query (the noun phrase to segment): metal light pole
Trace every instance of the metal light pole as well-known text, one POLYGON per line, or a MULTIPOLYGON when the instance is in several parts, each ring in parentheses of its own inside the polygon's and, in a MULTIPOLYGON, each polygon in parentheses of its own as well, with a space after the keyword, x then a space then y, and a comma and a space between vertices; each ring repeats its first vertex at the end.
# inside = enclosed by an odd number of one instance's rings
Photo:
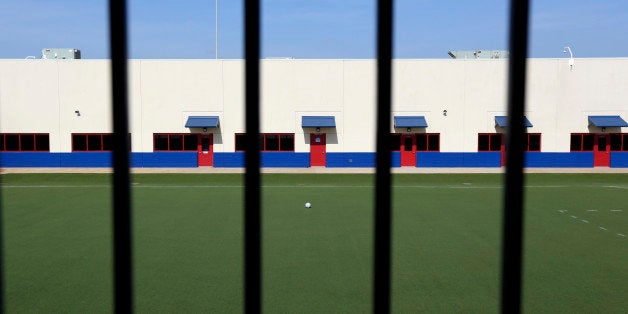
POLYGON ((215 41, 215 58, 218 59, 218 0, 215 0, 215 41))

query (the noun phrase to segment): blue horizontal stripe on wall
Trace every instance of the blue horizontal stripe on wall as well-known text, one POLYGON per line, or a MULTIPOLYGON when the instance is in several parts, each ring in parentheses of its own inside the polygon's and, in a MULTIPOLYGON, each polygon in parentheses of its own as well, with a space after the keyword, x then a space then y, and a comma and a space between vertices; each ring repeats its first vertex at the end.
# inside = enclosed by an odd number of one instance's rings
POLYGON ((261 152, 261 161, 262 167, 288 167, 286 168, 295 167, 297 168, 302 167, 309 167, 310 161, 310 153, 280 152, 261 152))
MULTIPOLYGON (((85 152, 63 153, 31 152, 1 152, 0 157, 0 166, 5 167, 111 167, 111 152, 85 152)), ((463 153, 419 152, 417 156, 417 167, 500 167, 500 152, 463 153)), ((548 152, 527 152, 526 157, 526 167, 580 167, 584 168, 593 167, 593 152, 552 153, 548 152)), ((148 153, 131 153, 131 167, 197 167, 197 152, 150 152, 148 153)), ((277 152, 262 152, 262 167, 309 167, 309 153, 277 152)), ((359 153, 327 153, 327 167, 375 167, 376 153, 359 153)), ((244 167, 244 153, 239 151, 234 153, 214 153, 214 167, 244 167)), ((622 168, 628 167, 628 152, 611 152, 611 167, 622 168)), ((392 152, 392 167, 400 167, 400 152, 392 152)))
POLYGON ((376 167, 376 154, 372 153, 362 152, 364 153, 357 152, 355 153, 326 153, 326 159, 327 167, 376 167))
POLYGON ((585 168, 594 166, 593 159, 593 152, 569 152, 561 153, 539 152, 527 152, 525 158, 525 167, 538 168, 548 167, 557 168, 569 167, 570 168, 585 168))
POLYGON ((60 167, 112 167, 112 152, 74 152, 72 153, 59 153, 60 157, 60 167))
POLYGON ((401 167, 401 157, 400 152, 392 152, 391 155, 391 167, 401 167))
POLYGON ((131 163, 132 167, 170 167, 179 168, 198 167, 198 159, 197 152, 148 152, 146 153, 131 153, 131 163))
POLYGON ((244 167, 245 165, 244 157, 244 152, 235 152, 233 153, 214 153, 214 167, 244 167))
POLYGON ((610 161, 610 167, 621 168, 628 168, 628 152, 611 152, 610 161))
MULTIPOLYGON (((279 152, 261 152, 261 161, 262 167, 309 167, 309 153, 279 152)), ((214 167, 245 167, 245 157, 244 152, 235 152, 233 153, 214 153, 214 167)))
POLYGON ((417 160, 417 167, 501 167, 501 152, 488 152, 466 153, 433 152, 417 152, 416 156, 417 160))
POLYGON ((60 156, 59 154, 44 152, 2 152, 0 155, 0 166, 3 167, 60 167, 60 156))

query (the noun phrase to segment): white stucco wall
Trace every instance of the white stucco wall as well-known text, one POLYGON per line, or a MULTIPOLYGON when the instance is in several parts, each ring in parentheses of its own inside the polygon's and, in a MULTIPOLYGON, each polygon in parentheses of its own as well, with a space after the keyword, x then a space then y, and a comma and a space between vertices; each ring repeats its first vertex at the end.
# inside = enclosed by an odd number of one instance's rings
MULTIPOLYGON (((306 115, 332 115, 336 117, 336 129, 327 129, 327 152, 371 152, 375 150, 375 125, 376 65, 374 60, 263 60, 261 64, 261 127, 263 133, 295 133, 295 151, 309 152, 309 129, 301 128, 301 116, 306 115)), ((220 129, 207 131, 214 133, 214 152, 234 152, 234 134, 244 132, 244 64, 242 60, 129 60, 130 129, 132 133, 132 150, 138 152, 153 152, 153 133, 175 133, 202 132, 184 127, 187 117, 193 115, 214 115, 220 117, 220 129)), ((0 60, 0 133, 50 133, 50 149, 54 152, 70 152, 72 133, 107 133, 112 131, 109 60, 0 60)), ((477 152, 477 134, 504 131, 495 128, 494 115, 506 115, 507 60, 442 60, 393 60, 393 115, 421 115, 426 117, 429 127, 412 132, 441 133, 441 152, 477 152)), ((600 132, 587 124, 587 115, 619 115, 628 119, 628 58, 610 59, 576 59, 574 68, 570 70, 567 59, 529 59, 526 115, 534 126, 527 131, 531 133, 542 133, 542 152, 569 152, 569 134, 575 132, 600 132)), ((621 132, 621 128, 609 128, 608 132, 621 132)), ((391 132, 406 132, 404 128, 391 132)))

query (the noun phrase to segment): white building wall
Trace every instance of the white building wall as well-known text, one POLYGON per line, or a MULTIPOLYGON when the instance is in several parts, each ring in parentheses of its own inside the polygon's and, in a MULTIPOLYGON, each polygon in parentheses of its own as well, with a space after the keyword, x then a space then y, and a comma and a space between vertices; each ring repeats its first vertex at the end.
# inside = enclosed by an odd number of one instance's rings
POLYGON ((50 133, 50 151, 59 151, 61 127, 60 123, 59 74, 59 62, 43 60, 27 60, 32 62, 9 60, 0 60, 0 133, 50 133))
MULTIPOLYGON (((327 152, 373 152, 375 148, 376 65, 374 60, 262 60, 261 65, 261 125, 263 133, 295 133, 296 152, 309 152, 309 130, 301 128, 301 116, 306 115, 332 115, 336 117, 336 129, 327 129, 327 152)), ((130 129, 132 133, 132 150, 138 152, 153 152, 153 133, 174 133, 203 132, 184 128, 187 117, 193 115, 214 115, 220 117, 220 128, 214 131, 214 152, 234 152, 234 134, 244 132, 244 61, 238 60, 129 60, 130 129)), ((52 152, 70 152, 72 133, 111 133, 110 63, 106 60, 0 60, 0 133, 50 133, 50 148, 52 152)), ((424 129, 413 129, 412 132, 441 133, 441 152, 477 152, 477 133, 503 132, 495 126, 494 115, 506 115, 507 60, 393 60, 393 115, 424 115, 429 126, 424 129)), ((534 126, 527 131, 531 133, 542 133, 542 152, 569 152, 569 133, 602 131, 587 125, 587 115, 619 115, 628 119, 628 58, 610 59, 576 59, 574 68, 570 70, 567 59, 529 59, 526 115, 534 126)), ((610 128, 605 132, 621 132, 621 128, 610 128)))
MULTIPOLYGON (((223 91, 222 66, 220 61, 194 60, 134 60, 140 65, 141 129, 142 152, 153 152, 153 133, 187 133, 191 131, 184 127, 188 116, 201 115, 219 116, 224 119, 223 110, 223 91)), ((215 151, 222 151, 223 142, 220 136, 214 136, 215 151)), ((192 130, 197 133, 202 130, 192 130)))
MULTIPOLYGON (((245 116, 244 73, 244 63, 239 60, 227 60, 221 61, 222 67, 224 102, 224 119, 220 120, 223 144, 222 147, 222 152, 231 152, 235 151, 235 133, 245 133, 245 116)), ((214 150, 215 152, 219 151, 215 145, 214 150)))
POLYGON ((102 60, 89 60, 85 64, 65 60, 58 62, 58 95, 59 113, 58 120, 61 127, 59 133, 59 151, 68 152, 72 150, 72 133, 113 133, 112 123, 110 62, 102 60), (74 113, 78 110, 79 114, 74 113))
POLYGON ((343 98, 344 109, 343 120, 337 119, 336 124, 341 126, 344 131, 342 135, 344 146, 344 151, 351 152, 374 152, 376 148, 375 138, 376 120, 376 62, 373 60, 347 60, 343 62, 344 75, 343 83, 344 87, 343 98))

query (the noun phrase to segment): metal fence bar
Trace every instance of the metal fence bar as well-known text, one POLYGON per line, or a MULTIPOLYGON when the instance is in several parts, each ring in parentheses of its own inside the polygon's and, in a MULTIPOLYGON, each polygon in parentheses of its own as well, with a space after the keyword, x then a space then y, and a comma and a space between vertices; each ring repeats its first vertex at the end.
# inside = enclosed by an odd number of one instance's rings
POLYGON ((109 0, 109 14, 111 61, 111 81, 113 109, 113 138, 114 142, 113 153, 113 232, 114 282, 114 312, 132 312, 133 306, 132 248, 131 227, 130 181, 129 158, 128 96, 127 67, 127 23, 126 0, 109 0))
POLYGON ((374 261, 373 312, 378 313, 388 313, 390 309, 391 262, 391 153, 389 148, 391 121, 391 77, 393 0, 378 0, 377 21, 377 127, 376 144, 377 148, 376 173, 375 211, 374 234, 374 261))
MULTIPOLYGON (((5 299, 4 295, 5 291, 5 278, 4 274, 5 270, 4 255, 4 246, 5 248, 4 239, 4 225, 3 218, 4 214, 2 204, 3 204, 2 191, 2 184, 0 184, 0 313, 5 313, 6 306, 5 305, 5 299)), ((0 170, 2 166, 2 161, 0 156, 0 170)), ((2 183, 3 179, 0 175, 0 183, 2 183)))
POLYGON ((524 178, 523 174, 524 158, 523 146, 524 132, 524 122, 526 71, 526 65, 528 37, 529 0, 511 0, 509 45, 510 49, 508 91, 508 123, 506 161, 503 218, 502 259, 501 313, 520 313, 521 309, 522 263, 523 237, 523 190, 524 178))
POLYGON ((259 88, 260 26, 260 0, 245 0, 245 84, 246 132, 245 167, 246 171, 245 178, 244 244, 244 307, 246 313, 261 313, 261 237, 260 154, 258 139, 260 125, 259 118, 260 114, 259 103, 260 92, 259 88))

